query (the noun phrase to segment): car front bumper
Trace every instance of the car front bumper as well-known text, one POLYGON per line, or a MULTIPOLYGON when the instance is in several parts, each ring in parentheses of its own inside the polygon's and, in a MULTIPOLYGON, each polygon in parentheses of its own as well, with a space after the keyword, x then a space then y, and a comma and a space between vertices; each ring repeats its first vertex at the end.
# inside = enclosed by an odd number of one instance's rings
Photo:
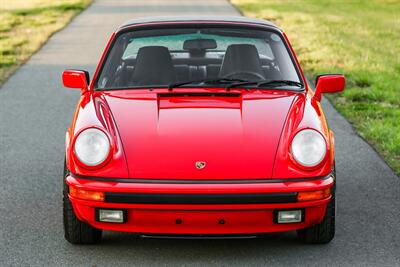
POLYGON ((297 197, 298 192, 314 191, 334 187, 334 177, 330 175, 322 178, 302 179, 270 179, 266 180, 209 182, 195 181, 174 181, 119 179, 84 177, 69 175, 65 178, 67 185, 86 190, 104 192, 105 200, 101 202, 78 199, 69 195, 75 213, 78 219, 100 229, 145 234, 178 235, 238 235, 259 234, 271 232, 281 232, 295 230, 308 227, 321 222, 324 216, 330 197, 319 200, 298 202, 297 197), (114 209, 123 210, 126 214, 126 221, 122 223, 110 223, 98 221, 96 214, 97 209, 114 209), (302 210, 303 218, 301 222, 280 224, 276 223, 276 212, 282 210, 302 210))

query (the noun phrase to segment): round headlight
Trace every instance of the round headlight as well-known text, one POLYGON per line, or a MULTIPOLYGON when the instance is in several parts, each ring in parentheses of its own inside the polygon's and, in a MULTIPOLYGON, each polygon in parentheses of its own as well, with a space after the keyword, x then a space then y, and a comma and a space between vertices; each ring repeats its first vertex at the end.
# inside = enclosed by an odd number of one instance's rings
POLYGON ((325 140, 321 134, 315 130, 310 129, 306 129, 297 133, 293 139, 291 145, 291 151, 293 156, 296 161, 303 166, 308 167, 312 167, 317 165, 324 159, 326 152, 326 144, 325 140))
POLYGON ((74 147, 74 151, 79 161, 88 166, 96 166, 100 164, 106 160, 109 154, 110 148, 110 143, 108 138, 106 134, 102 131, 98 129, 94 128, 90 128, 81 132, 78 136, 75 141, 74 147))

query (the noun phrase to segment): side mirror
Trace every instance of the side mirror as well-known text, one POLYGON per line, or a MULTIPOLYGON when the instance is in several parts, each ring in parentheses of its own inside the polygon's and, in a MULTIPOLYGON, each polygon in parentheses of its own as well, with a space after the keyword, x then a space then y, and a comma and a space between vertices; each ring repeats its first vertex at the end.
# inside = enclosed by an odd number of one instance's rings
POLYGON ((81 70, 65 70, 62 74, 62 78, 63 84, 65 87, 82 89, 81 90, 82 94, 86 92, 88 90, 89 80, 89 74, 87 71, 81 70))
POLYGON ((317 77, 316 82, 316 87, 314 96, 317 101, 321 100, 322 93, 334 93, 343 91, 345 87, 345 79, 344 75, 338 74, 328 74, 326 75, 321 75, 317 77))

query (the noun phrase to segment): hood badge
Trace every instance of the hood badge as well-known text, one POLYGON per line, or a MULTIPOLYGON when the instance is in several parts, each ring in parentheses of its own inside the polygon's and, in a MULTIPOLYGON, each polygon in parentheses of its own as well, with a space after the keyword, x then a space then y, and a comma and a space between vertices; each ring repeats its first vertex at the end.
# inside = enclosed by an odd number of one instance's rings
POLYGON ((200 161, 199 161, 195 162, 195 164, 196 168, 200 170, 201 169, 202 169, 206 166, 206 162, 200 161))

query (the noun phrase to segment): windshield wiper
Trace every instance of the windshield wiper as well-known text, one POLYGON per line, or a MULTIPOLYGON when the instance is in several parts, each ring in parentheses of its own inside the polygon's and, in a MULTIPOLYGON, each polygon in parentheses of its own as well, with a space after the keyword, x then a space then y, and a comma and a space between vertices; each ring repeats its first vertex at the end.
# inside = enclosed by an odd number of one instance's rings
POLYGON ((241 83, 248 83, 251 81, 240 79, 220 78, 217 78, 213 79, 206 79, 189 81, 183 82, 173 83, 168 86, 168 89, 171 90, 174 88, 180 87, 185 85, 194 84, 199 84, 203 83, 210 84, 228 84, 240 82, 241 83))
POLYGON ((267 86, 274 85, 278 85, 280 84, 292 86, 303 87, 303 84, 299 82, 290 80, 271 80, 273 81, 259 82, 257 85, 257 87, 267 86))
POLYGON ((240 86, 254 85, 253 84, 257 87, 268 86, 274 86, 287 85, 292 86, 303 87, 303 84, 299 82, 295 81, 287 80, 271 80, 269 81, 254 81, 244 82, 234 83, 227 86, 227 90, 228 89, 240 86))

